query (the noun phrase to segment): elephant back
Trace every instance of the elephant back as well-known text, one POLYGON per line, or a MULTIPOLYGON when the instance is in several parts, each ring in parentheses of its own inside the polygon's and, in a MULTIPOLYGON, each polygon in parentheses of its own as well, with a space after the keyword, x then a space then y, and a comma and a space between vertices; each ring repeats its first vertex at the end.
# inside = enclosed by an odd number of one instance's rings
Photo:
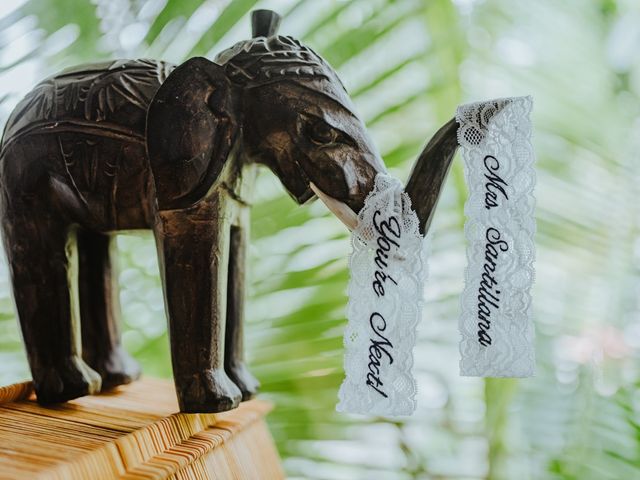
POLYGON ((32 132, 42 133, 46 131, 51 133, 74 130, 89 132, 95 129, 97 134, 144 138, 146 112, 151 100, 174 66, 165 62, 145 59, 137 60, 120 60, 72 67, 42 81, 18 103, 10 117, 5 128, 3 143, 5 145, 15 137, 32 132))

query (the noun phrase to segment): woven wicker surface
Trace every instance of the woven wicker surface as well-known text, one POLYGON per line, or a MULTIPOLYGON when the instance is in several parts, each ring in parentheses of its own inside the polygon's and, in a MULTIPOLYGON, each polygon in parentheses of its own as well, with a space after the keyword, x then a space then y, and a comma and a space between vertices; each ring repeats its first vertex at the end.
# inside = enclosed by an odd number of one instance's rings
POLYGON ((58 406, 43 407, 35 403, 29 382, 0 388, 0 479, 21 478, 102 479, 115 478, 144 479, 158 478, 203 479, 276 479, 284 477, 273 441, 263 419, 271 407, 267 402, 256 400, 242 403, 238 409, 218 414, 179 414, 172 381, 145 379, 100 395, 84 397, 58 406))

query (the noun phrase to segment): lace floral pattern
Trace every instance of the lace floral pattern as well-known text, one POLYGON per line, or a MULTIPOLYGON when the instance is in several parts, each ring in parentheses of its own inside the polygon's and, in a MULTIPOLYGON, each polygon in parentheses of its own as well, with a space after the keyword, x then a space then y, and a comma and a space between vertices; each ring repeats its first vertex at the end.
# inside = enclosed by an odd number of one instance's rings
POLYGON ((378 174, 373 191, 368 196, 359 216, 358 228, 352 234, 352 253, 349 260, 351 275, 349 286, 348 323, 344 333, 345 358, 344 363, 346 377, 340 389, 337 410, 343 412, 391 416, 412 414, 415 409, 416 383, 412 373, 416 328, 421 316, 423 301, 423 284, 426 273, 426 259, 425 242, 419 231, 419 222, 400 181, 385 174, 378 174))
POLYGON ((532 107, 532 97, 517 97, 459 106, 456 117, 459 124, 458 140, 461 145, 469 196, 465 205, 467 250, 467 267, 465 275, 465 288, 461 298, 460 332, 461 374, 471 376, 500 377, 524 377, 534 375, 535 361, 530 289, 534 280, 535 236, 535 201, 533 194, 536 179, 529 117, 532 107))

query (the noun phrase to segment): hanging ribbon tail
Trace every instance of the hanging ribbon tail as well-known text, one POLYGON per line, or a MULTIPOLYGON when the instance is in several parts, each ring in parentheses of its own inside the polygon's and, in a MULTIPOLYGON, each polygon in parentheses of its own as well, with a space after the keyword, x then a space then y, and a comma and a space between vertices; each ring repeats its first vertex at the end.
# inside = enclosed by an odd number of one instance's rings
POLYGON ((476 103, 460 106, 457 111, 458 137, 464 161, 465 177, 469 190, 469 196, 465 206, 465 234, 467 242, 467 266, 465 274, 465 287, 461 297, 460 333, 461 375, 488 377, 525 377, 533 375, 535 367, 534 332, 532 318, 530 290, 534 280, 535 236, 536 229, 533 190, 535 185, 534 154, 531 142, 531 97, 518 97, 476 103))
POLYGON ((336 408, 341 412, 390 416, 409 415, 416 409, 416 383, 412 371, 416 329, 422 313, 424 282, 427 273, 425 242, 418 229, 418 220, 400 181, 383 173, 377 175, 373 191, 366 198, 364 207, 359 213, 357 226, 351 234, 352 252, 349 261, 351 275, 349 285, 348 321, 344 334, 345 355, 344 360, 345 378, 339 390, 339 403, 336 408))

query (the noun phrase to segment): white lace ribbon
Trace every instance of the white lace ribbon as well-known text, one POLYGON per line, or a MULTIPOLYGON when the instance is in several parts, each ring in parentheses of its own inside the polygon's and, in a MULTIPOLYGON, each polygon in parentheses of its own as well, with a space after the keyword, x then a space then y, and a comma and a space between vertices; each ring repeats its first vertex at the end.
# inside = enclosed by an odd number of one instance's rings
MULTIPOLYGON (((535 228, 533 188, 535 184, 534 159, 529 118, 532 102, 529 96, 463 105, 457 109, 458 140, 463 152, 469 197, 465 207, 468 266, 466 270, 460 322, 461 340, 461 374, 477 376, 531 376, 535 366, 530 288, 534 278, 535 228)), ((416 383, 412 374, 414 346, 423 303, 423 287, 426 276, 427 243, 419 233, 419 222, 400 181, 380 173, 358 216, 358 224, 352 235, 352 252, 349 262, 351 274, 349 285, 348 323, 344 335, 345 356, 344 360, 345 378, 340 389, 337 410, 343 412, 390 416, 409 415, 415 410, 416 383)))
POLYGON ((400 181, 385 174, 377 174, 374 189, 368 196, 358 218, 358 225, 352 236, 352 252, 349 262, 351 274, 349 285, 348 323, 344 335, 345 356, 344 363, 346 377, 340 389, 337 410, 342 412, 391 416, 411 414, 415 409, 416 383, 412 375, 413 355, 417 325, 420 319, 423 302, 423 283, 426 276, 426 257, 423 238, 419 231, 419 222, 400 181))
POLYGON ((534 336, 532 322, 530 289, 534 280, 535 234, 536 227, 534 214, 535 204, 533 193, 535 182, 534 155, 531 143, 531 124, 529 118, 532 106, 532 97, 518 97, 463 105, 458 108, 456 117, 459 124, 458 141, 462 149, 469 195, 465 208, 466 219, 467 259, 468 263, 465 275, 465 286, 461 299, 461 314, 459 325, 461 336, 460 350, 461 354, 460 370, 462 375, 490 377, 524 377, 533 375, 535 367, 534 336))

